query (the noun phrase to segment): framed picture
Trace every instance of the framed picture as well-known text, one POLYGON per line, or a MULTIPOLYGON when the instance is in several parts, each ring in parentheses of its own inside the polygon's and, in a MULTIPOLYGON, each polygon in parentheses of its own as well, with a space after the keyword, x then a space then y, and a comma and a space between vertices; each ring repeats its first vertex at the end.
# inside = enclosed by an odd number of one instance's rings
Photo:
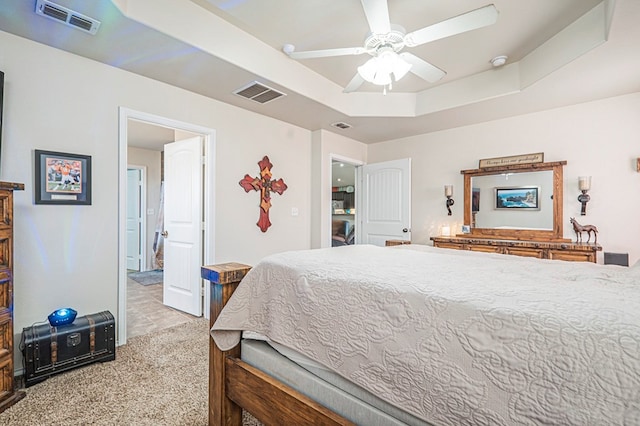
POLYGON ((495 188, 495 209, 524 210, 540 210, 539 197, 539 187, 535 186, 527 186, 525 187, 511 187, 495 188))
POLYGON ((91 205, 91 156, 39 150, 35 150, 35 204, 91 205))

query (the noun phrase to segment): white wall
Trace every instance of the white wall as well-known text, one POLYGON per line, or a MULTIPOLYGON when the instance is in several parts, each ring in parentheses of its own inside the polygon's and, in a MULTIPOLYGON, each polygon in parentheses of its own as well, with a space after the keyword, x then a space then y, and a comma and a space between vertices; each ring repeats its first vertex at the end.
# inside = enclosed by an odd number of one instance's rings
POLYGON ((22 328, 43 320, 56 308, 68 306, 78 309, 79 316, 108 309, 117 317, 118 201, 118 130, 119 106, 206 127, 216 129, 216 223, 215 262, 236 261, 254 264, 265 255, 285 250, 304 249, 310 246, 309 207, 311 133, 301 128, 221 103, 202 96, 14 36, 0 31, 0 67, 5 73, 5 93, 1 180, 25 182, 26 190, 15 195, 15 310, 15 332, 18 340, 22 328), (33 152, 35 148, 90 155, 93 161, 93 202, 91 206, 63 206, 33 205, 33 152), (283 177, 289 188, 283 195, 273 195, 270 215, 273 225, 265 234, 255 225, 258 219, 259 195, 255 193, 246 194, 238 184, 246 172, 254 176, 259 173, 258 163, 265 154, 272 159, 274 178, 283 177), (291 217, 292 206, 299 209, 299 216, 291 217))
POLYGON ((412 235, 414 243, 428 244, 430 236, 439 235, 442 226, 448 225, 458 233, 463 221, 463 178, 459 170, 478 168, 478 159, 538 152, 544 152, 545 161, 567 160, 568 164, 564 167, 564 236, 576 240, 568 219, 575 216, 581 224, 592 224, 599 228, 598 241, 604 251, 629 253, 630 264, 640 259, 640 222, 637 215, 640 210, 640 174, 636 170, 636 158, 640 157, 640 92, 627 95, 428 134, 368 146, 368 161, 374 162, 407 157, 412 157, 412 235), (591 201, 587 204, 587 216, 580 217, 578 176, 592 175, 591 201), (455 184, 453 215, 447 216, 442 186, 449 183, 455 184))
POLYGON ((142 260, 142 271, 152 269, 153 243, 160 204, 161 176, 161 152, 157 151, 132 147, 128 147, 127 151, 128 165, 146 166, 146 204, 147 212, 142 213, 146 216, 146 239, 145 243, 146 249, 146 258, 142 260), (153 209, 153 214, 147 214, 149 209, 153 209))

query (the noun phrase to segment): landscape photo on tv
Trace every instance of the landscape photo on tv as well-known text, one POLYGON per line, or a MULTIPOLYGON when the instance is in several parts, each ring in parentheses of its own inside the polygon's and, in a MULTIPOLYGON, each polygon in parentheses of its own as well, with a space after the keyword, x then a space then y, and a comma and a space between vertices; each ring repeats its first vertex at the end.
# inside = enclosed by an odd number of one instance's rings
POLYGON ((540 210, 539 199, 539 192, 540 188, 536 186, 532 186, 530 187, 518 187, 496 188, 495 189, 496 200, 495 209, 526 210, 540 210))

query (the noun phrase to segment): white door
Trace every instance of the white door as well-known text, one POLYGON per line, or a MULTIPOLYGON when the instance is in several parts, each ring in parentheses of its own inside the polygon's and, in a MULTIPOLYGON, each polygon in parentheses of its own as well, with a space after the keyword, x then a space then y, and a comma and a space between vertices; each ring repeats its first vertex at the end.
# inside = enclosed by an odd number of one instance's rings
POLYGON ((365 165, 358 168, 360 185, 358 189, 361 194, 361 201, 358 213, 360 220, 361 233, 358 243, 385 246, 385 241, 390 239, 411 240, 411 162, 408 158, 380 163, 365 165))
POLYGON ((127 240, 126 261, 128 270, 141 271, 141 226, 142 220, 141 213, 141 171, 138 169, 127 169, 127 215, 126 222, 127 226, 126 230, 127 240))
POLYGON ((164 185, 165 189, 164 202, 164 273, 163 304, 197 316, 202 315, 202 303, 200 269, 202 262, 202 210, 203 162, 202 142, 201 137, 196 137, 165 145, 164 164, 164 185))

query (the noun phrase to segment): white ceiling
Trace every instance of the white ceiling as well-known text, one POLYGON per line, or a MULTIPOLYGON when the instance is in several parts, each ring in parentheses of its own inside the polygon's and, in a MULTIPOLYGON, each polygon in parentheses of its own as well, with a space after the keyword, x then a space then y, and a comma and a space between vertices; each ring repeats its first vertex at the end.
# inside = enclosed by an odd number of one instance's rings
MULTIPOLYGON (((508 55, 511 61, 518 61, 597 4, 602 0, 498 0, 494 1, 499 11, 499 19, 495 25, 405 50, 429 61, 446 71, 448 75, 441 84, 491 69, 490 59, 499 55, 508 55)), ((348 0, 329 2, 325 0, 280 0, 276 2, 254 1, 204 0, 191 0, 230 22, 276 49, 281 49, 284 44, 293 43, 298 51, 362 46, 369 30, 365 14, 359 0, 348 0), (275 2, 278 6, 276 14, 273 6, 275 2)), ((492 3, 492 0, 471 0, 459 1, 425 0, 413 1, 389 0, 388 5, 391 22, 402 26, 408 33, 492 3)), ((304 60, 304 65, 341 86, 345 86, 352 78, 357 67, 367 61, 367 54, 359 56, 350 56, 304 60)), ((415 92, 429 88, 430 84, 409 74, 394 86, 394 91, 415 92)), ((370 84, 363 89, 381 93, 380 88, 370 84)))
MULTIPOLYGON (((410 74, 394 85, 392 93, 382 95, 380 88, 366 83, 357 93, 341 93, 354 74, 357 66, 369 59, 367 55, 293 61, 281 52, 282 44, 291 43, 299 50, 362 46, 369 28, 359 0, 276 0, 269 2, 257 0, 113 0, 109 1, 57 0, 58 4, 102 21, 97 35, 91 35, 34 14, 36 0, 3 0, 0 6, 0 29, 17 35, 161 81, 312 130, 327 129, 368 144, 623 94, 640 91, 640 49, 636 48, 640 35, 640 0, 528 0, 492 0, 499 13, 497 24, 407 50, 448 72, 438 84, 429 84, 410 74), (233 95, 233 91, 255 80, 288 94, 284 97, 263 105, 233 95), (507 66, 492 70, 489 60, 498 55, 509 55, 507 66), (353 125, 344 131, 330 126, 338 121, 353 125)), ((388 0, 391 22, 412 31, 488 4, 491 0, 388 0)))

